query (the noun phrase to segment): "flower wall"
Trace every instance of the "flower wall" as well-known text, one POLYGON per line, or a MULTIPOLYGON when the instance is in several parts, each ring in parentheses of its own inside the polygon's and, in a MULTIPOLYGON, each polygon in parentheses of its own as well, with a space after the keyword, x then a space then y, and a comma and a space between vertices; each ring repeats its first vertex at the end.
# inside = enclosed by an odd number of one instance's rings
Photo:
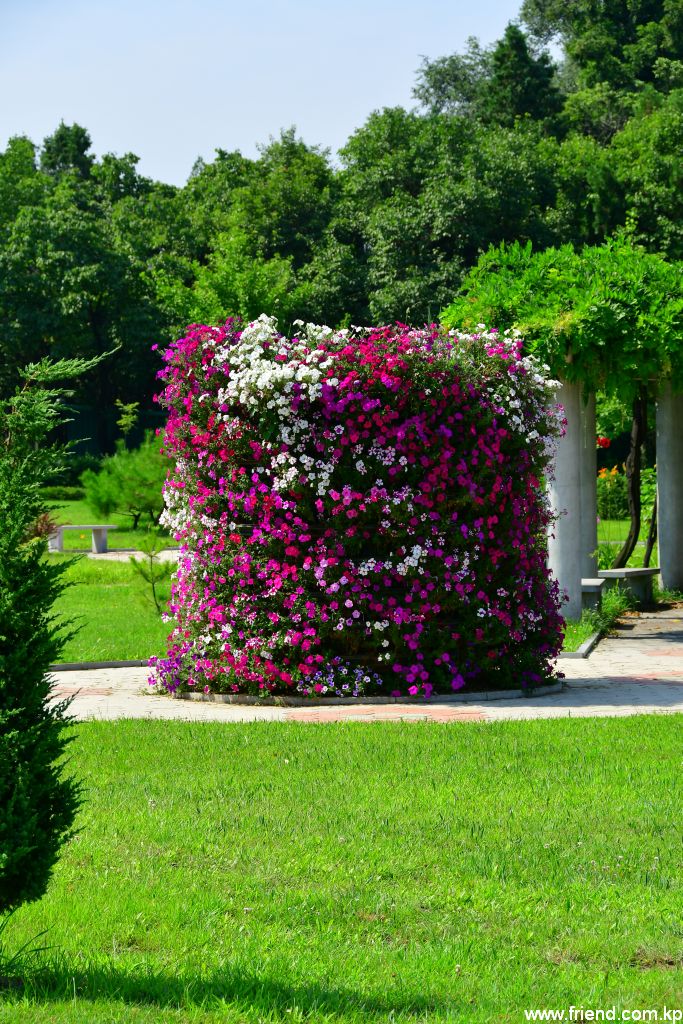
POLYGON ((467 688, 533 686, 549 678, 562 636, 558 587, 546 572, 546 534, 552 518, 541 481, 561 429, 561 411, 551 403, 555 384, 533 358, 523 356, 521 340, 492 331, 470 336, 401 326, 343 332, 301 323, 298 338, 278 335, 274 321, 264 316, 246 326, 231 320, 221 327, 194 326, 165 352, 160 401, 169 414, 164 447, 175 466, 166 485, 164 522, 183 545, 170 609, 175 621, 167 656, 154 660, 154 679, 168 689, 257 694, 425 696, 467 688))

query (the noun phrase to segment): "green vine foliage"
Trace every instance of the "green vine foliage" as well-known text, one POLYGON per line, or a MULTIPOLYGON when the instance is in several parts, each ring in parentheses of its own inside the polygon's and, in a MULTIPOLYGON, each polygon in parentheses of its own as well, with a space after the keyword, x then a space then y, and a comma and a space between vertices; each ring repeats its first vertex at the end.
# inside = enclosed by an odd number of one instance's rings
POLYGON ((530 244, 503 244, 486 252, 466 278, 456 299, 441 315, 448 327, 472 330, 481 322, 520 330, 530 350, 544 359, 555 376, 584 383, 589 390, 602 390, 630 402, 643 387, 650 391, 661 378, 671 378, 676 388, 683 387, 683 263, 671 263, 632 244, 624 233, 602 245, 576 251, 571 244, 534 253, 530 244))
POLYGON ((67 702, 50 703, 49 665, 57 660, 66 638, 51 613, 54 601, 64 588, 66 563, 54 564, 45 558, 46 539, 30 536, 33 523, 48 511, 40 484, 63 463, 64 450, 49 445, 48 438, 61 419, 62 379, 78 376, 98 361, 66 360, 54 363, 46 361, 26 367, 23 384, 12 398, 0 404, 0 914, 43 896, 61 845, 69 835, 79 803, 78 786, 63 770, 67 736, 67 702))

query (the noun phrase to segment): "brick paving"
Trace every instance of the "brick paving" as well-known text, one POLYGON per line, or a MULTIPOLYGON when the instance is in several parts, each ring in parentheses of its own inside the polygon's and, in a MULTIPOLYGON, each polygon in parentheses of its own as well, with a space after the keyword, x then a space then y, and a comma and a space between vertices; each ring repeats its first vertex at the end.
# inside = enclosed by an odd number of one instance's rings
POLYGON ((526 698, 506 698, 488 702, 447 703, 436 698, 428 703, 301 707, 293 708, 244 706, 176 700, 150 692, 145 668, 111 668, 54 672, 54 699, 73 697, 70 711, 78 720, 93 719, 144 718, 236 722, 261 720, 318 723, 410 720, 441 722, 600 716, 619 716, 650 713, 683 713, 683 606, 628 616, 621 621, 613 636, 602 640, 587 659, 560 659, 559 668, 566 674, 565 686, 561 692, 526 698))

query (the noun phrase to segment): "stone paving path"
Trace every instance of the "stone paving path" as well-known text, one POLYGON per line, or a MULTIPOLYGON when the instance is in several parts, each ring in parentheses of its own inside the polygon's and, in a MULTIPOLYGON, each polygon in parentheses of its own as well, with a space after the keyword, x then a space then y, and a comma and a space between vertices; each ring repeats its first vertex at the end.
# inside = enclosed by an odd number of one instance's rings
POLYGON ((419 705, 407 704, 299 707, 295 708, 256 707, 182 701, 150 693, 145 668, 116 668, 54 672, 54 698, 74 696, 70 711, 78 719, 144 718, 236 722, 260 720, 310 722, 394 720, 426 720, 438 722, 624 715, 683 712, 683 606, 628 616, 621 621, 614 636, 602 640, 588 659, 561 659, 559 666, 566 676, 566 688, 556 694, 526 698, 510 698, 482 703, 445 703, 436 699, 419 705))

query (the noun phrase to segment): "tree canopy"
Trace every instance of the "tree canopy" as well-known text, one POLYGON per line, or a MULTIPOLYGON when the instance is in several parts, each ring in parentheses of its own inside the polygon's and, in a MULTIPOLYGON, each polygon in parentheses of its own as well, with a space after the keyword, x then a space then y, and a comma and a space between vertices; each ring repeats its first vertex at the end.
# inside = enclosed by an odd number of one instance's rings
POLYGON ((470 39, 464 50, 425 60, 417 72, 414 109, 390 107, 372 112, 342 147, 336 164, 327 152, 303 141, 292 127, 265 143, 255 159, 221 147, 212 160, 198 160, 185 186, 178 188, 142 176, 135 153, 94 155, 86 127, 62 123, 39 145, 25 137, 12 138, 0 159, 0 397, 12 394, 22 364, 45 357, 86 357, 116 349, 105 371, 80 387, 74 401, 91 410, 98 448, 113 450, 115 401, 138 401, 144 416, 153 398, 157 362, 150 346, 169 342, 189 321, 274 314, 285 332, 295 319, 341 324, 433 320, 492 246, 531 245, 533 252, 602 246, 622 230, 649 255, 683 261, 683 49, 683 9, 677 0, 524 0, 519 17, 491 47, 470 39))

